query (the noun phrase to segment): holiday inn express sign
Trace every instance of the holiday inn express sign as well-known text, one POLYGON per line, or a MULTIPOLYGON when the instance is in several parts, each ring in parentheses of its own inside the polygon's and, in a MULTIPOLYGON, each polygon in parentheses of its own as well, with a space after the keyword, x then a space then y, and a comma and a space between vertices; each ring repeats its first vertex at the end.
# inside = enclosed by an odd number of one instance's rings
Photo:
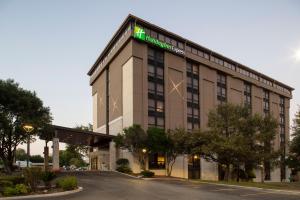
POLYGON ((156 46, 160 47, 160 48, 168 50, 174 52, 178 54, 184 55, 185 53, 184 51, 176 47, 165 42, 163 42, 157 39, 150 36, 151 35, 146 34, 144 29, 138 26, 135 26, 134 28, 134 32, 133 37, 142 41, 145 41, 156 46))

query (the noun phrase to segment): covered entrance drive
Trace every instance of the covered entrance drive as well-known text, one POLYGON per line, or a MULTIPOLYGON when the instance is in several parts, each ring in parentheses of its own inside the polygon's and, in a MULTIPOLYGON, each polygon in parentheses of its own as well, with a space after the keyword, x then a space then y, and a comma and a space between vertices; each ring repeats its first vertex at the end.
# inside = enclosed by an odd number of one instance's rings
POLYGON ((114 143, 112 140, 115 136, 95 132, 89 131, 80 130, 61 126, 51 125, 49 133, 44 133, 39 137, 47 142, 44 148, 44 164, 45 168, 48 168, 49 153, 49 149, 47 143, 52 140, 53 144, 52 146, 53 152, 52 156, 53 158, 53 170, 60 170, 59 161, 59 142, 76 145, 82 145, 90 147, 89 158, 89 165, 91 170, 110 170, 114 169, 115 163, 115 156, 109 156, 114 155, 116 151, 114 143))

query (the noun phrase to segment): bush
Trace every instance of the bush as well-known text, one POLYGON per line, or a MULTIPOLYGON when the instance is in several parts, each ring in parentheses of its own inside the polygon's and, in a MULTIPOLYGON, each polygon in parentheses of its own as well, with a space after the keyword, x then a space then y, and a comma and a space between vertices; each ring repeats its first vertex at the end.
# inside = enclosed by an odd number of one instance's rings
POLYGON ((13 185, 20 184, 24 183, 25 181, 24 177, 18 176, 1 176, 0 178, 0 182, 5 181, 9 181, 13 183, 13 185))
POLYGON ((146 170, 144 171, 142 171, 141 174, 143 177, 150 178, 154 176, 155 174, 156 173, 146 170))
POLYGON ((31 167, 33 168, 26 168, 24 171, 25 183, 28 184, 33 191, 36 191, 37 186, 39 183, 40 182, 42 173, 41 168, 35 167, 31 167))
POLYGON ((3 191, 3 195, 6 196, 14 196, 18 194, 18 192, 16 188, 12 187, 5 187, 3 191))
POLYGON ((25 194, 29 193, 28 187, 26 185, 22 184, 18 184, 15 186, 15 190, 16 189, 18 194, 25 194))
POLYGON ((132 171, 130 167, 126 166, 120 166, 116 168, 116 171, 124 173, 132 173, 132 171))
POLYGON ((0 186, 1 188, 8 187, 12 187, 13 186, 13 182, 12 181, 4 180, 0 180, 0 186))
POLYGON ((256 178, 256 176, 254 172, 252 171, 247 171, 246 174, 247 172, 247 176, 249 180, 256 178))
POLYGON ((118 159, 116 162, 117 165, 122 166, 128 166, 129 164, 129 160, 125 158, 120 158, 122 159, 118 159))
POLYGON ((64 191, 68 190, 72 190, 77 188, 77 178, 73 176, 68 176, 60 178, 56 181, 56 185, 58 188, 62 188, 64 191))
POLYGON ((43 172, 42 171, 41 178, 43 181, 46 187, 50 187, 51 185, 51 181, 55 179, 54 178, 56 177, 56 174, 53 172, 47 171, 43 172))

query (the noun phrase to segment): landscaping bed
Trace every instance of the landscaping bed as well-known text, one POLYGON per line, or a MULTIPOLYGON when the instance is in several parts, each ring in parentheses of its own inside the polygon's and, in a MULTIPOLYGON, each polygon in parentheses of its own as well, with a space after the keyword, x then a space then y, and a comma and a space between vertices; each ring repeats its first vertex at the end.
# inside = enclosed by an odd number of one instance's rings
POLYGON ((48 172, 42 172, 40 168, 28 168, 24 170, 18 175, 4 176, 0 176, 0 197, 19 196, 27 195, 44 194, 48 194, 66 191, 78 189, 77 182, 77 178, 74 176, 61 176, 57 173, 46 171, 48 172))

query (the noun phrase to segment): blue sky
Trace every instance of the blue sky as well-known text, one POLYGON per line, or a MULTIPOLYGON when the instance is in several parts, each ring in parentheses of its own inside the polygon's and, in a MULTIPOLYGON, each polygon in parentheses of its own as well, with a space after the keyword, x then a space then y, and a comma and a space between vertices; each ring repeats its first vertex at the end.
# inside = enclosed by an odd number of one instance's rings
MULTIPOLYGON (((89 85, 89 78, 86 74, 104 47, 127 15, 131 13, 211 49, 296 88, 291 105, 291 116, 292 118, 300 101, 300 93, 297 89, 300 84, 300 58, 295 58, 295 51, 300 49, 300 1, 294 0, 267 0, 263 1, 257 0, 247 1, 243 0, 177 1, 155 1, 124 0, 114 1, 80 1, 72 0, 46 1, 40 0, 32 1, 0 0, 0 79, 14 78, 23 87, 37 92, 38 96, 44 101, 45 105, 50 107, 54 118, 54 124, 72 127, 78 124, 92 123, 92 106, 91 89, 89 85)), ((33 154, 42 152, 40 141, 33 145, 33 154)))

